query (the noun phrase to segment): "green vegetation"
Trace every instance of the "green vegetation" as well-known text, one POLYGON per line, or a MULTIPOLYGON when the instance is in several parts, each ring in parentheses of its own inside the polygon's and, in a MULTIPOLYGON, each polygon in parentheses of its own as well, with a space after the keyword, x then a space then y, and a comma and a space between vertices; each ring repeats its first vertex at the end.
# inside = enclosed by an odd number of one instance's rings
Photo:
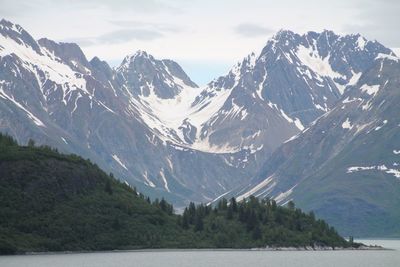
POLYGON ((251 196, 248 200, 237 203, 234 198, 230 199, 229 203, 224 198, 213 208, 208 206, 200 205, 196 206, 192 203, 185 210, 180 220, 180 225, 185 229, 192 230, 195 234, 197 247, 238 248, 243 248, 273 246, 313 246, 317 245, 337 247, 345 247, 350 245, 332 228, 328 226, 324 221, 315 219, 313 213, 307 214, 303 213, 300 209, 295 209, 293 201, 289 203, 288 207, 277 206, 275 201, 271 200, 260 200, 251 196))
POLYGON ((191 204, 182 215, 174 215, 172 206, 164 200, 150 200, 129 186, 114 179, 111 175, 107 175, 94 164, 75 155, 64 155, 48 147, 35 147, 34 142, 29 142, 28 146, 19 146, 12 138, 0 134, 0 254, 22 253, 28 251, 64 251, 163 248, 244 248, 272 246, 305 246, 322 245, 335 247, 350 245, 323 221, 315 219, 313 214, 304 214, 291 203, 286 207, 277 206, 273 200, 259 200, 253 197, 239 203, 232 199, 228 202, 224 198, 215 207, 191 204))

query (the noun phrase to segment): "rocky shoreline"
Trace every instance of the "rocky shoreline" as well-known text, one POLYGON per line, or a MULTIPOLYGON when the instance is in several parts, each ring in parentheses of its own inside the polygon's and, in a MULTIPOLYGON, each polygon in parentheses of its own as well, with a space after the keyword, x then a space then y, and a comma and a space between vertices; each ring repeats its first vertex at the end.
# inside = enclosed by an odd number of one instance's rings
POLYGON ((321 246, 317 246, 311 247, 313 246, 297 247, 272 247, 267 246, 266 248, 255 248, 251 250, 279 251, 330 251, 341 250, 339 251, 348 250, 392 250, 390 249, 379 246, 371 246, 361 245, 357 247, 339 247, 321 246))
POLYGON ((321 246, 289 247, 275 247, 269 246, 262 248, 244 248, 240 249, 228 248, 204 248, 170 249, 137 249, 119 250, 97 251, 69 251, 47 252, 28 252, 15 255, 46 255, 69 254, 92 253, 113 253, 136 252, 158 252, 181 251, 183 252, 188 251, 339 251, 370 250, 375 250, 379 251, 384 250, 394 250, 378 246, 370 246, 362 245, 358 247, 337 247, 321 246))

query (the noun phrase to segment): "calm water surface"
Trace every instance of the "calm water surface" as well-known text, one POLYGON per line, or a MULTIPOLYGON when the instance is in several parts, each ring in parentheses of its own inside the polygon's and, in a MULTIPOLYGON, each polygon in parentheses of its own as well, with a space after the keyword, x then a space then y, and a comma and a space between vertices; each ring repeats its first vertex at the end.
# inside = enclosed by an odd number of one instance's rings
POLYGON ((47 266, 56 267, 134 267, 165 267, 169 266, 178 267, 188 266, 193 267, 202 267, 206 266, 215 267, 237 267, 241 266, 250 267, 287 267, 291 266, 302 267, 316 266, 327 267, 400 267, 400 240, 356 240, 368 244, 375 244, 385 246, 396 250, 388 251, 278 251, 207 251, 203 250, 183 251, 146 251, 124 252, 94 253, 68 254, 44 255, 10 256, 4 256, 0 257, 0 267, 43 267, 47 266))

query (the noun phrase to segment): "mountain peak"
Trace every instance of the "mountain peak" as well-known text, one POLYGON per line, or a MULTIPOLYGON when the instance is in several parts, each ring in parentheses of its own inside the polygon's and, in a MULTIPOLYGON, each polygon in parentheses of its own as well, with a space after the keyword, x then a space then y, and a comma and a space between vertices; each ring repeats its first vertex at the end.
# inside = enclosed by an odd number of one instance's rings
POLYGON ((124 61, 129 62, 133 62, 138 59, 143 59, 152 60, 152 61, 156 59, 150 54, 143 50, 137 50, 135 53, 128 55, 125 57, 124 61))
POLYGON ((0 22, 0 36, 11 39, 20 45, 25 44, 26 46, 30 46, 33 50, 39 54, 41 54, 40 48, 39 47, 37 43, 30 34, 23 29, 20 25, 16 24, 4 19, 3 18, 0 22))
POLYGON ((291 49, 298 43, 301 36, 298 34, 290 30, 285 29, 281 29, 270 38, 267 42, 261 54, 263 54, 267 51, 271 51, 271 50, 275 52, 278 48, 284 49, 286 48, 291 49))
POLYGON ((280 29, 272 38, 272 39, 277 40, 283 39, 294 36, 295 35, 297 34, 292 31, 287 29, 280 29))
POLYGON ((164 99, 171 99, 181 92, 185 86, 194 87, 198 87, 187 75, 179 65, 174 61, 165 59, 161 60, 155 58, 150 54, 143 50, 139 50, 132 55, 126 56, 120 66, 116 70, 122 79, 127 83, 127 87, 132 89, 130 90, 138 95, 147 96, 153 93, 158 97, 164 99))
POLYGON ((3 19, 1 19, 0 24, 0 32, 5 31, 13 31, 17 32, 21 34, 24 30, 20 25, 12 23, 13 22, 3 19))
POLYGON ((332 36, 337 36, 337 35, 334 31, 326 29, 325 29, 319 34, 321 35, 330 36, 334 35, 332 36))
POLYGON ((150 63, 151 62, 155 62, 156 60, 152 55, 143 50, 137 50, 136 52, 132 54, 128 54, 123 60, 121 64, 117 69, 117 70, 121 70, 130 68, 131 64, 137 65, 137 64, 141 65, 145 63, 144 62, 150 63))
POLYGON ((134 58, 139 57, 149 58, 153 58, 153 56, 149 54, 144 50, 137 50, 133 55, 132 57, 134 58))
POLYGON ((82 70, 78 65, 83 66, 87 68, 91 68, 83 52, 80 47, 76 43, 56 42, 52 40, 46 38, 42 38, 38 40, 39 46, 46 48, 50 52, 64 61, 74 69, 79 69, 81 72, 82 70))

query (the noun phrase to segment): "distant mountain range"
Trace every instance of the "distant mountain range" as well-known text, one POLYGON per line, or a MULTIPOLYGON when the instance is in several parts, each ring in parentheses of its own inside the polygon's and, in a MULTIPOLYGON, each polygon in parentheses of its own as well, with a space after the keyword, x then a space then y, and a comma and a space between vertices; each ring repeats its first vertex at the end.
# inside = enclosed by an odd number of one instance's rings
POLYGON ((222 197, 236 196, 239 200, 251 195, 274 198, 281 205, 292 199, 301 207, 314 212, 335 225, 341 233, 364 235, 400 235, 400 170, 398 158, 400 154, 399 127, 399 60, 393 52, 376 41, 369 41, 359 35, 338 35, 330 31, 310 32, 302 35, 282 30, 273 36, 259 54, 252 53, 232 68, 227 75, 217 78, 201 89, 192 81, 177 63, 171 60, 158 60, 142 50, 125 57, 120 66, 113 69, 105 62, 96 57, 88 61, 77 44, 60 43, 45 39, 36 40, 18 25, 2 19, 0 23, 0 131, 8 133, 24 144, 31 138, 40 144, 46 144, 90 158, 102 167, 148 194, 155 196, 164 196, 178 206, 184 206, 188 201, 211 202, 222 197))

